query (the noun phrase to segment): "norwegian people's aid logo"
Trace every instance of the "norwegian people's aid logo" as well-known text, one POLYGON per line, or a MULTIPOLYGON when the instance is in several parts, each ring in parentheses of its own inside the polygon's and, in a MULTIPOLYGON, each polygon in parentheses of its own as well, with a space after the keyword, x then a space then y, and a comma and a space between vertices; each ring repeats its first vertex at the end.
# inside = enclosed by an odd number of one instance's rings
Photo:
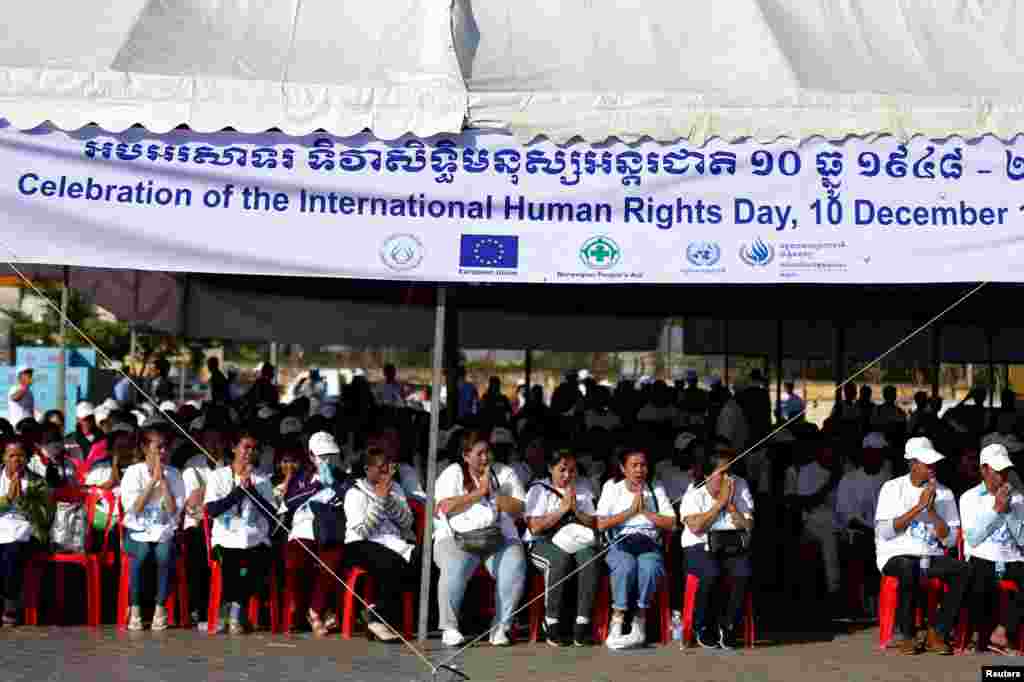
POLYGON ((761 267, 766 266, 774 260, 775 254, 774 247, 759 237, 750 243, 742 245, 739 252, 739 256, 744 263, 752 267, 761 267))
POLYGON ((415 269, 422 262, 424 247, 418 238, 410 234, 395 234, 386 239, 380 250, 380 256, 383 263, 389 268, 395 271, 405 271, 415 269))
POLYGON ((695 267, 702 268, 707 268, 715 266, 720 260, 721 254, 721 250, 717 242, 701 241, 689 243, 686 252, 686 257, 688 262, 695 267))
POLYGON ((580 260, 585 266, 593 270, 608 270, 618 264, 621 258, 621 250, 616 242, 609 237, 601 235, 593 237, 584 242, 579 251, 580 260))

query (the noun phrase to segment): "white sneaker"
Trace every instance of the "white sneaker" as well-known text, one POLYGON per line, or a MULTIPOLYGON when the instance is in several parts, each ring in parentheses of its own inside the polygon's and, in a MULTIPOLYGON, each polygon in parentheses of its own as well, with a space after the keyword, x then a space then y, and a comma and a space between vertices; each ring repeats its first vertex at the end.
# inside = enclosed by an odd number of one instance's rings
POLYGON ((499 625, 492 630, 490 637, 490 641, 491 645, 501 647, 510 646, 511 642, 508 636, 508 627, 504 625, 499 625))
POLYGON ((627 637, 630 647, 642 647, 646 645, 645 620, 634 617, 630 633, 627 637))
POLYGON ((455 629, 447 629, 443 631, 442 642, 446 647, 456 647, 465 643, 465 638, 459 630, 455 629))
POLYGON ((127 627, 128 631, 142 631, 144 627, 141 616, 141 608, 137 606, 130 606, 129 619, 127 627))
POLYGON ((608 648, 615 650, 627 648, 630 644, 630 638, 622 634, 623 625, 623 621, 619 621, 613 620, 610 625, 608 635, 605 643, 608 648))

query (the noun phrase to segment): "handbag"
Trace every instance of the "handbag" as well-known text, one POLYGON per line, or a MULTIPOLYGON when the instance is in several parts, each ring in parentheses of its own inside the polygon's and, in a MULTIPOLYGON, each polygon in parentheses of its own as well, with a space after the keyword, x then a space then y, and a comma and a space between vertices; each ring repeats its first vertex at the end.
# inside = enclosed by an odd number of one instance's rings
POLYGON ((85 551, 86 537, 86 516, 84 507, 82 503, 57 502, 56 508, 49 534, 49 541, 52 551, 66 553, 81 553, 85 551))
POLYGON ((751 533, 746 530, 716 530, 708 532, 708 551, 717 557, 724 558, 739 556, 747 553, 750 548, 751 533))
MULTIPOLYGON (((499 549, 505 542, 505 538, 501 525, 501 514, 500 510, 495 509, 496 513, 492 523, 482 528, 465 531, 456 531, 450 522, 450 515, 445 517, 457 546, 462 551, 480 556, 489 556, 499 549)), ((494 489, 498 490, 498 483, 492 471, 491 475, 494 479, 494 489)))

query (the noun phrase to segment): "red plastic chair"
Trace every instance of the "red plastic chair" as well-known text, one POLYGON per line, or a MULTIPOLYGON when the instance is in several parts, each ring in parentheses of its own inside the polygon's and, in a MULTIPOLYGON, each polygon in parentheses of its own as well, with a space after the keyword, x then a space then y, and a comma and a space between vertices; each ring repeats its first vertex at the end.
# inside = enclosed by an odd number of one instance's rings
MULTIPOLYGON (((895 626, 895 618, 899 597, 899 578, 884 575, 881 579, 879 598, 879 643, 880 649, 885 649, 892 637, 895 626)), ((939 595, 943 594, 945 587, 941 580, 937 578, 927 578, 921 580, 921 589, 926 591, 929 617, 933 619, 938 607, 939 595)), ((918 607, 915 616, 919 627, 923 619, 922 609, 918 607)))
POLYGON ((93 488, 86 489, 66 488, 57 492, 55 498, 59 501, 84 503, 86 513, 86 538, 85 551, 81 553, 59 552, 34 554, 26 563, 24 591, 26 625, 39 625, 39 601, 42 577, 46 564, 53 563, 56 568, 56 607, 63 613, 67 613, 65 597, 65 567, 69 565, 82 567, 85 574, 86 615, 88 626, 99 627, 101 620, 102 594, 101 565, 112 565, 114 553, 109 550, 109 543, 113 514, 108 515, 101 546, 96 550, 90 546, 91 533, 98 501, 110 495, 109 491, 93 488))
POLYGON ((543 575, 531 564, 528 570, 526 596, 526 603, 530 604, 529 609, 529 640, 532 644, 538 641, 545 610, 545 599, 540 596, 544 594, 545 586, 545 580, 543 575))
MULTIPOLYGON (((977 628, 978 634, 978 642, 987 647, 994 627, 994 623, 984 623, 978 624, 970 622, 970 610, 964 606, 961 610, 956 636, 957 645, 956 649, 959 654, 965 653, 974 629, 977 628)), ((999 612, 1000 616, 1005 616, 1009 606, 1009 597, 1011 593, 1018 591, 1019 587, 1014 581, 1006 580, 1000 580, 997 585, 997 589, 1000 600, 999 612)), ((959 560, 965 560, 964 541, 963 531, 961 527, 958 531, 957 546, 959 560)), ((1024 650, 1024 629, 1022 629, 1017 646, 1018 650, 1024 650)), ((1015 633, 1008 633, 1010 641, 1015 633)))
MULTIPOLYGON (((175 538, 177 545, 175 564, 175 584, 164 605, 168 615, 168 625, 177 626, 176 607, 181 610, 181 626, 187 628, 191 626, 188 609, 189 601, 187 573, 186 546, 179 533, 175 538)), ((117 615, 117 625, 120 631, 127 630, 130 595, 130 566, 131 556, 124 548, 124 511, 119 498, 117 502, 119 513, 118 529, 121 551, 121 562, 119 580, 117 615)))
MULTIPOLYGON (((220 562, 214 559, 211 542, 210 516, 204 510, 203 527, 207 548, 207 552, 210 571, 210 579, 208 613, 207 625, 209 634, 215 634, 218 626, 223 588, 223 577, 220 562)), ((279 631, 280 622, 278 610, 278 585, 276 568, 272 561, 269 574, 270 584, 269 603, 271 632, 275 633, 279 631)), ((248 621, 254 627, 258 627, 261 604, 259 594, 252 594, 248 609, 248 621)))
MULTIPOLYGON (((360 595, 366 603, 372 604, 377 587, 376 578, 361 566, 353 566, 346 571, 343 580, 345 587, 339 596, 339 611, 341 615, 341 638, 351 640, 354 629, 357 609, 354 594, 362 582, 362 591, 360 595)), ((415 622, 415 592, 405 589, 402 596, 403 602, 403 625, 404 635, 408 640, 414 636, 415 622)), ((423 502, 410 498, 407 501, 414 516, 417 541, 422 546, 425 523, 425 510, 423 502)))
MULTIPOLYGON (((699 587, 700 578, 692 574, 688 574, 685 583, 682 643, 687 646, 693 641, 693 624, 696 595, 699 587)), ((745 597, 744 606, 743 634, 746 647, 753 648, 756 641, 756 630, 753 606, 752 590, 748 589, 745 597)), ((732 582, 727 576, 720 580, 720 588, 728 590, 732 582)), ((663 636, 663 643, 668 644, 668 637, 663 636)))
MULTIPOLYGON (((301 590, 302 571, 303 563, 297 563, 290 560, 289 542, 284 542, 281 548, 282 555, 281 560, 285 572, 283 590, 281 596, 282 622, 281 629, 283 633, 290 634, 294 626, 295 613, 299 610, 299 598, 301 590)), ((312 543, 308 543, 311 549, 313 549, 312 543)), ((317 565, 317 569, 321 568, 317 565)))

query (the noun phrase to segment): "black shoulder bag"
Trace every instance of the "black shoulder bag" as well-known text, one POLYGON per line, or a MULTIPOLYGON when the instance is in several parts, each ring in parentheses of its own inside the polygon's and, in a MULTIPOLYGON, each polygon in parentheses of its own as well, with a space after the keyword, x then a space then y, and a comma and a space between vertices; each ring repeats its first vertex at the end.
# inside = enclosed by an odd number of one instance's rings
MULTIPOLYGON (((462 551, 483 557, 491 555, 503 545, 505 540, 501 525, 501 512, 496 508, 496 515, 494 523, 486 527, 464 532, 457 531, 449 524, 456 544, 462 551)), ((491 476, 495 492, 499 487, 496 477, 492 471, 491 476)))

